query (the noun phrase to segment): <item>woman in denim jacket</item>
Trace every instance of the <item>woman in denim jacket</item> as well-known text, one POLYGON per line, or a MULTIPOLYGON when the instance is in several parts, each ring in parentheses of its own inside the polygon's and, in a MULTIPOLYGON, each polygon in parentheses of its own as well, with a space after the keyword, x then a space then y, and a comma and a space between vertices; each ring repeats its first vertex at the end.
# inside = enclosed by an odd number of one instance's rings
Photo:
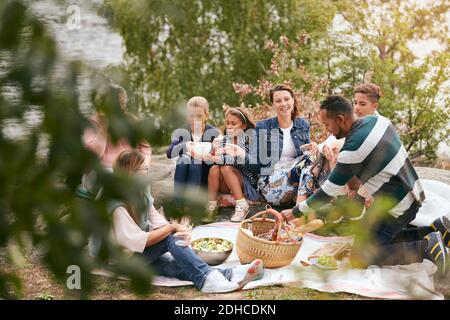
POLYGON ((304 161, 306 151, 314 152, 318 146, 310 141, 310 125, 308 121, 299 117, 298 102, 292 89, 286 85, 278 85, 270 90, 270 100, 278 116, 260 121, 256 125, 257 150, 258 163, 261 175, 258 182, 258 189, 268 203, 272 205, 281 206, 288 205, 294 203, 297 196, 299 180, 299 176, 296 168, 304 161))

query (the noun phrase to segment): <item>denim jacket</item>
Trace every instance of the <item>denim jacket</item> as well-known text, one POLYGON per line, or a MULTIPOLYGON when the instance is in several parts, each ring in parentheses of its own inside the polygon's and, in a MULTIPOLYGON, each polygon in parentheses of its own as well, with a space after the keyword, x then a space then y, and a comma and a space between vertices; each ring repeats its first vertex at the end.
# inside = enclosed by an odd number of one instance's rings
MULTIPOLYGON (((273 170, 273 166, 280 160, 283 147, 283 133, 279 126, 277 117, 263 120, 258 122, 255 129, 258 146, 258 162, 262 176, 272 174, 269 172, 273 170), (263 170, 263 167, 267 169, 271 168, 272 170, 263 170)), ((297 157, 301 156, 303 153, 299 146, 310 143, 310 123, 302 118, 298 117, 293 121, 293 125, 290 132, 296 152, 297 157)))

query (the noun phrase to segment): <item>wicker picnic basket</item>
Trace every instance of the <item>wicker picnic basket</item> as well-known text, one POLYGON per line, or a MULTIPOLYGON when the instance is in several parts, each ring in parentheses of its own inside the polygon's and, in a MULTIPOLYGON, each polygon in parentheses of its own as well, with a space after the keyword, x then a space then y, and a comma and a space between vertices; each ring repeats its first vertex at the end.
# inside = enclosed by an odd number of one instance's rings
POLYGON ((236 246, 238 256, 242 264, 248 263, 258 258, 262 260, 266 268, 276 268, 289 265, 295 257, 302 245, 303 240, 298 241, 294 240, 290 242, 279 242, 282 227, 287 229, 285 223, 278 212, 269 207, 265 210, 258 213, 251 218, 242 221, 237 235, 236 246), (276 241, 270 241, 256 237, 261 234, 266 233, 273 229, 278 221, 278 229, 276 241), (277 220, 267 218, 268 214, 274 215, 277 220), (251 232, 246 231, 251 229, 251 232))

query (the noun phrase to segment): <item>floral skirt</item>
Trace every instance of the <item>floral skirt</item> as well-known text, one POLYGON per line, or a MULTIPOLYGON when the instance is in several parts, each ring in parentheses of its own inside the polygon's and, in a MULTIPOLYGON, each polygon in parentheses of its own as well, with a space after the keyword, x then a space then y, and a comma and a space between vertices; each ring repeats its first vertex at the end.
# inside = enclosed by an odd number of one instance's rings
POLYGON ((326 181, 330 173, 330 169, 327 161, 324 155, 320 154, 314 162, 307 163, 303 168, 303 173, 299 182, 299 186, 298 195, 303 195, 309 197, 315 193, 326 181))
POLYGON ((293 181, 290 178, 290 174, 293 169, 302 165, 302 161, 305 161, 305 156, 301 156, 288 162, 281 163, 279 162, 275 164, 274 173, 271 175, 260 176, 258 183, 258 189, 260 193, 269 204, 275 206, 281 206, 294 205, 295 203, 299 188, 299 181, 293 181))

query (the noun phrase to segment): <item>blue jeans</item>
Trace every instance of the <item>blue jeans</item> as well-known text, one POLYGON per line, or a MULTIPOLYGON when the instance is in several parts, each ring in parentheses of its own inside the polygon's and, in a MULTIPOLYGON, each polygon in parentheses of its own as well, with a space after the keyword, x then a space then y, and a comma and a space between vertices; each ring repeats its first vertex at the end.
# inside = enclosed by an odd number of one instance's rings
POLYGON ((178 159, 175 170, 174 179, 174 194, 175 200, 177 205, 181 207, 184 203, 185 192, 188 187, 202 187, 206 188, 207 186, 208 176, 211 165, 204 163, 196 163, 192 160, 187 158, 187 156, 183 156, 178 159), (188 159, 191 163, 187 163, 188 159))
MULTIPOLYGON (((168 277, 172 277, 193 282, 196 288, 201 289, 207 276, 213 269, 193 252, 191 248, 176 245, 174 237, 170 235, 158 243, 145 249, 142 254, 137 254, 143 257, 150 266, 154 268, 157 274, 168 277), (168 252, 172 255, 170 256, 164 254, 168 252)), ((231 267, 226 269, 216 269, 224 275, 226 279, 230 280, 232 275, 232 271, 231 267)))

